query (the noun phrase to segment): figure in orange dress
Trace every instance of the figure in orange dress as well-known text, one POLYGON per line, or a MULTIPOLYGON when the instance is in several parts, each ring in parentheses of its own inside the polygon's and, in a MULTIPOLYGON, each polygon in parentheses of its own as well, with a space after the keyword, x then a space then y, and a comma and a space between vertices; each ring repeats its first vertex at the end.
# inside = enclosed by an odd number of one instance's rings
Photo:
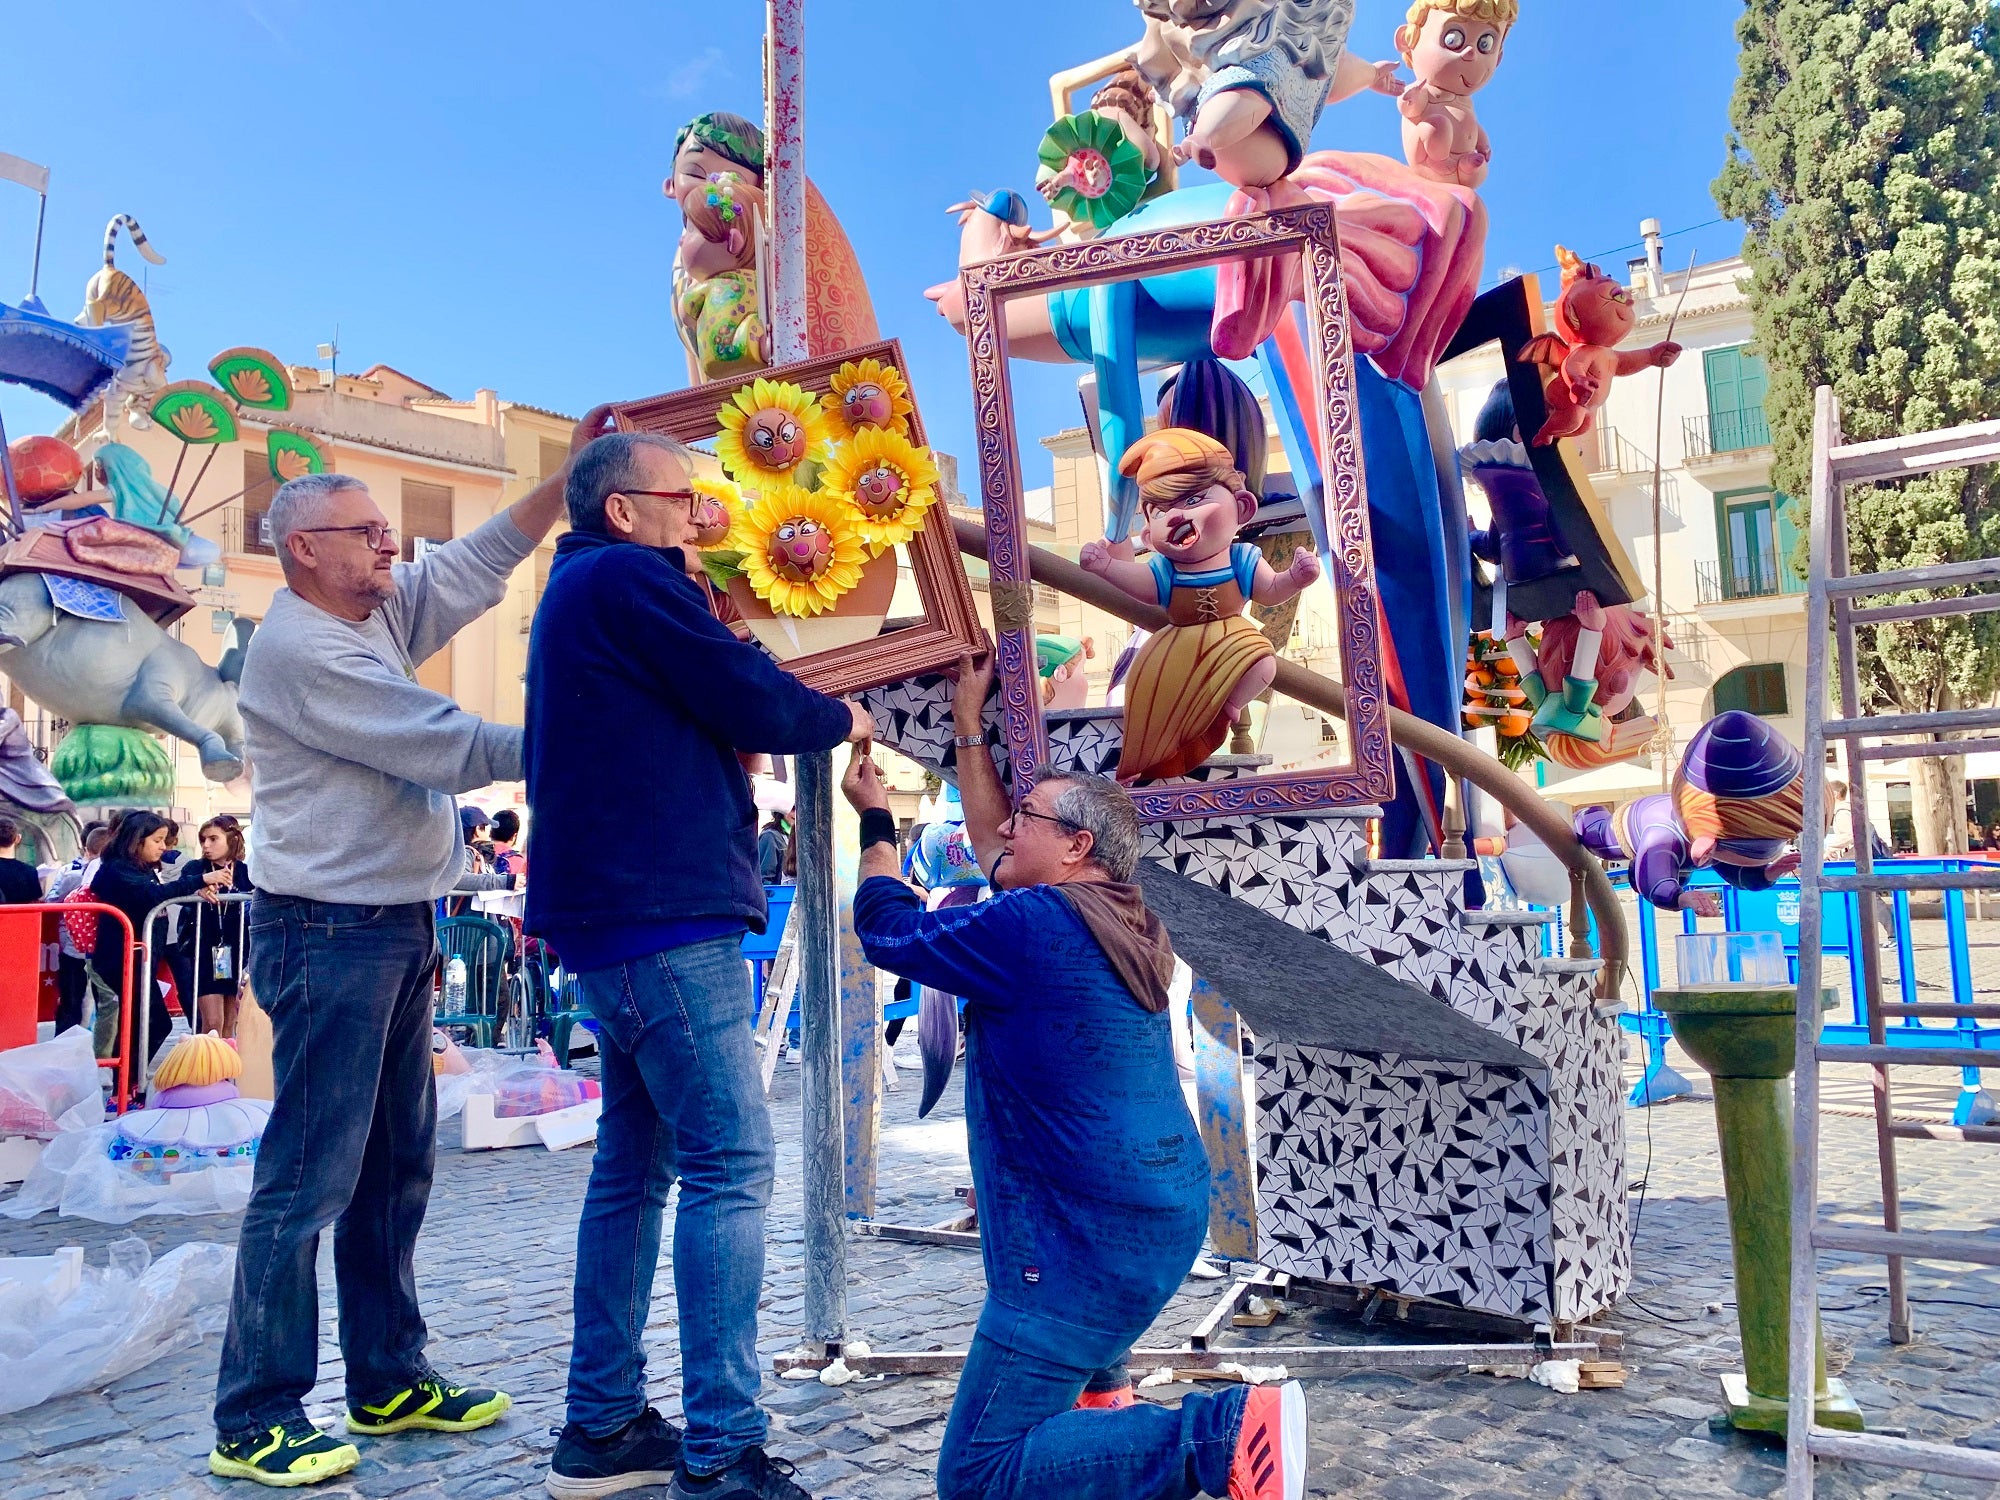
POLYGON ((1258 504, 1229 449, 1212 437, 1186 428, 1164 428, 1128 447, 1119 471, 1138 482, 1144 538, 1153 555, 1142 562, 1119 559, 1105 541, 1084 546, 1080 565, 1140 600, 1166 609, 1171 623, 1147 638, 1125 678, 1124 741, 1117 778, 1124 782, 1185 774, 1210 756, 1276 675, 1275 650, 1265 636, 1242 614, 1249 601, 1272 606, 1290 600, 1320 576, 1320 563, 1311 549, 1298 549, 1285 572, 1274 571, 1255 545, 1233 541, 1239 529, 1253 518, 1258 504))

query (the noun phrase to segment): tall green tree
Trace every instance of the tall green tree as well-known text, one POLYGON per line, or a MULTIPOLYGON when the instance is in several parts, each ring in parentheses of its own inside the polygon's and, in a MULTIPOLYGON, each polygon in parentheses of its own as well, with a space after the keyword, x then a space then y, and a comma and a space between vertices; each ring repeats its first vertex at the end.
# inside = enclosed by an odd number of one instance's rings
MULTIPOLYGON (((1724 214, 1745 223, 1758 348, 1769 366, 1775 486, 1794 497, 1808 494, 1814 390, 1824 383, 1837 392, 1846 437, 1865 440, 2000 416, 2000 7, 1988 0, 1748 0, 1737 28, 1742 66, 1732 105, 1728 160, 1712 191, 1724 214)), ((2000 482, 1984 468, 1849 492, 1852 567, 1867 572, 2000 554, 2000 482)), ((1986 701, 2000 681, 2000 615, 1882 626, 1862 631, 1862 686, 1872 708, 1916 713, 1986 701)), ((1963 761, 1921 761, 1913 778, 1920 847, 1934 853, 1963 847, 1963 761)))

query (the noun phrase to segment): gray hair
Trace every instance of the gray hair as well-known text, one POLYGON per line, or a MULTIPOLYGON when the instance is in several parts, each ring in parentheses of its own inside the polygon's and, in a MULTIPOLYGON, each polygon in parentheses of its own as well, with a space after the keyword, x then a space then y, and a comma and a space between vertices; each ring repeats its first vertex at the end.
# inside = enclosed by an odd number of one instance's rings
POLYGON ((646 448, 666 452, 694 474, 694 456, 690 448, 671 438, 654 433, 617 432, 596 438, 575 455, 565 486, 565 502, 571 528, 580 532, 602 534, 606 531, 605 502, 610 494, 624 491, 640 483, 639 454, 646 448))
POLYGON ((1057 788, 1051 805, 1055 817, 1078 831, 1088 832, 1093 838, 1091 857, 1114 882, 1130 882, 1140 856, 1141 838, 1139 816, 1128 792, 1113 779, 1097 774, 1065 773, 1047 778, 1057 788))
POLYGON ((283 567, 290 568, 291 558, 287 543, 293 533, 324 524, 331 511, 333 497, 342 490, 358 490, 367 494, 367 486, 354 476, 327 472, 299 476, 282 483, 273 495, 268 511, 271 545, 283 567))

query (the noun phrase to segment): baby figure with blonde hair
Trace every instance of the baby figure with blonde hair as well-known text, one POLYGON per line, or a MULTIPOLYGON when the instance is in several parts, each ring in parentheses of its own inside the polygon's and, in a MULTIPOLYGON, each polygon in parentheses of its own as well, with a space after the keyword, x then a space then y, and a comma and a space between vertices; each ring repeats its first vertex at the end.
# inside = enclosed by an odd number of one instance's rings
POLYGON ((1519 0, 1416 0, 1396 36, 1398 50, 1417 78, 1399 97, 1406 160, 1413 169, 1436 181, 1477 189, 1487 177, 1492 143, 1476 118, 1470 96, 1492 79, 1501 61, 1505 40, 1519 14, 1519 0))
POLYGON ((1138 481, 1145 539, 1153 554, 1142 561, 1119 561, 1104 541, 1085 545, 1080 564, 1142 602, 1165 608, 1171 621, 1142 644, 1125 678, 1124 739, 1117 779, 1181 776, 1207 759, 1275 678, 1276 665, 1273 645, 1242 613, 1250 601, 1271 606, 1289 601, 1321 575, 1315 553, 1298 548, 1285 572, 1276 572, 1254 544, 1235 542, 1237 531, 1254 517, 1258 503, 1228 447, 1202 432, 1164 427, 1127 449, 1119 472, 1138 481))

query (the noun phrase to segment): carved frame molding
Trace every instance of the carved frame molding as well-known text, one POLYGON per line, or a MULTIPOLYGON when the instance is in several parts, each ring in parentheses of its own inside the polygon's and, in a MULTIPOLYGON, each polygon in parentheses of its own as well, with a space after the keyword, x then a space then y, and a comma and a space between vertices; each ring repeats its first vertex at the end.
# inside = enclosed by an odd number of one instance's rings
MULTIPOLYGON (((942 494, 921 530, 904 546, 924 609, 924 620, 855 644, 817 652, 780 663, 808 686, 829 694, 846 695, 954 665, 967 653, 987 650, 988 639, 979 617, 942 494)), ((717 414, 750 379, 786 380, 820 395, 833 375, 844 363, 872 358, 897 369, 911 389, 910 437, 920 447, 928 447, 920 410, 915 409, 914 384, 898 340, 887 340, 743 376, 611 406, 618 430, 658 433, 688 444, 709 440, 721 430, 717 414)))
POLYGON ((1374 804, 1393 795, 1393 773, 1353 357, 1333 206, 1315 203, 1266 213, 1080 243, 1036 248, 967 267, 962 271, 980 479, 996 610, 1001 705, 1018 799, 1037 781, 1050 757, 1037 679, 1032 622, 999 618, 998 600, 1030 588, 1020 454, 1015 426, 1004 308, 1013 299, 1296 251, 1303 259, 1309 345, 1314 352, 1314 430, 1322 461, 1332 556, 1324 560, 1335 596, 1351 758, 1344 766, 1207 783, 1140 783, 1131 790, 1143 821, 1160 822, 1374 804))

